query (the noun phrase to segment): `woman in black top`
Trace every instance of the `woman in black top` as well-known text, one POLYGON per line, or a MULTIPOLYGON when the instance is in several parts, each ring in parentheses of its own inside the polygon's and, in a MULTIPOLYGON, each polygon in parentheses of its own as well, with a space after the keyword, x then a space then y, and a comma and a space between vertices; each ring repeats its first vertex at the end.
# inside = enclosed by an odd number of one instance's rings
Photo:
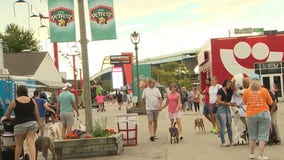
POLYGON ((36 158, 35 143, 34 144, 37 128, 38 128, 39 116, 38 108, 36 103, 33 99, 29 97, 27 93, 28 93, 27 88, 22 85, 17 88, 17 98, 10 103, 6 112, 6 117, 11 120, 11 113, 14 109, 15 119, 14 118, 15 123, 14 130, 16 149, 15 147, 15 160, 19 159, 23 148, 23 144, 25 138, 26 140, 30 155, 30 158, 33 160, 36 158))
POLYGON ((232 92, 231 85, 231 81, 229 80, 224 80, 223 85, 222 83, 222 88, 219 89, 217 93, 217 106, 218 104, 217 113, 217 118, 219 122, 220 126, 220 134, 221 146, 223 147, 227 147, 233 145, 234 145, 233 142, 232 132, 231 123, 232 122, 230 109, 229 106, 233 105, 230 103, 232 96, 233 90, 232 92), (226 144, 224 135, 225 127, 226 127, 230 144, 226 144))

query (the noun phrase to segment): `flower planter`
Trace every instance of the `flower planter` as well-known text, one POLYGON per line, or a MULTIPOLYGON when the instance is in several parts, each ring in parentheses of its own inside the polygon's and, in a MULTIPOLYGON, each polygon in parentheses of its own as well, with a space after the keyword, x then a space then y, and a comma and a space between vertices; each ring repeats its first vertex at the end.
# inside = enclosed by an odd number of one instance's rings
POLYGON ((123 146, 123 140, 122 133, 117 133, 119 134, 114 134, 108 137, 102 137, 90 138, 78 139, 66 140, 58 141, 54 141, 55 152, 56 152, 58 159, 62 159, 83 158, 87 157, 106 156, 111 156, 120 154, 124 149, 123 146))

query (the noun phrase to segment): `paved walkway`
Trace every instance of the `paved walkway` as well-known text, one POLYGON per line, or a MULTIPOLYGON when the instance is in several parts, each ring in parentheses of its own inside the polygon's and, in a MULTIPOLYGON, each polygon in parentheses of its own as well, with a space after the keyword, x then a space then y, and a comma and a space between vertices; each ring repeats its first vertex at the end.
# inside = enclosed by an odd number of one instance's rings
MULTIPOLYGON (((201 113, 190 112, 182 113, 183 134, 184 139, 181 143, 175 144, 170 144, 168 131, 169 123, 166 108, 160 113, 159 120, 159 125, 157 135, 158 139, 153 142, 149 141, 149 135, 147 125, 147 118, 145 115, 139 116, 138 133, 138 145, 134 146, 124 147, 124 151, 120 155, 116 156, 98 157, 86 158, 83 160, 90 160, 94 159, 99 160, 206 160, 210 159, 215 160, 244 160, 248 159, 249 150, 248 145, 243 145, 228 147, 220 147, 219 137, 209 132, 211 128, 210 124, 201 113), (194 119, 201 116, 205 121, 206 133, 199 133, 198 129, 194 131, 194 119)), ((97 112, 94 108, 93 113, 93 120, 98 119, 107 115, 108 121, 107 127, 109 127, 117 129, 116 118, 116 114, 126 114, 125 106, 120 112, 116 104, 108 103, 106 106, 106 112, 97 112)), ((265 154, 272 160, 283 160, 283 156, 284 144, 279 145, 267 146, 265 149, 265 154)), ((281 135, 283 138, 284 132, 284 102, 279 102, 278 119, 278 123, 281 135)), ((80 119, 84 122, 84 111, 82 108, 80 111, 81 114, 80 119)))

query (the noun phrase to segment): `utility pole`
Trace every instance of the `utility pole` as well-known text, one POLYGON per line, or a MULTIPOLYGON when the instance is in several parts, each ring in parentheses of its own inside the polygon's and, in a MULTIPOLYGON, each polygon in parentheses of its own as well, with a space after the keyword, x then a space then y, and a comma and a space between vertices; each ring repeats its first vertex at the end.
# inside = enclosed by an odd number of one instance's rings
POLYGON ((86 35, 86 28, 85 17, 84 4, 84 0, 78 0, 78 6, 79 20, 80 36, 80 40, 82 55, 82 59, 83 79, 83 99, 85 110, 85 115, 86 131, 88 134, 92 134, 93 130, 92 119, 92 113, 91 94, 90 85, 89 74, 88 55, 87 45, 88 41, 86 35))

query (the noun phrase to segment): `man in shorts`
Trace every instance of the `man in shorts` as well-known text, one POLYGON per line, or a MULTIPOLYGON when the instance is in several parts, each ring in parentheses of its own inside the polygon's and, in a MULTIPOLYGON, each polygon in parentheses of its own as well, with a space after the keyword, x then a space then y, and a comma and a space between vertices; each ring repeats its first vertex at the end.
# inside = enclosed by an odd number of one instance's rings
POLYGON ((78 118, 79 116, 79 114, 75 100, 75 95, 70 92, 71 90, 72 85, 70 83, 66 83, 62 90, 62 91, 58 97, 58 102, 60 110, 60 117, 62 125, 63 125, 62 130, 62 137, 64 138, 66 135, 67 134, 72 132, 72 127, 74 123, 74 110, 76 111, 77 115, 78 118))
POLYGON ((148 127, 150 134, 150 140, 153 141, 156 139, 156 133, 158 125, 157 122, 159 114, 160 109, 161 111, 162 105, 162 97, 159 89, 155 87, 155 83, 156 83, 154 79, 150 79, 148 82, 148 87, 143 90, 142 97, 142 106, 145 113, 145 110, 148 118, 148 127))

